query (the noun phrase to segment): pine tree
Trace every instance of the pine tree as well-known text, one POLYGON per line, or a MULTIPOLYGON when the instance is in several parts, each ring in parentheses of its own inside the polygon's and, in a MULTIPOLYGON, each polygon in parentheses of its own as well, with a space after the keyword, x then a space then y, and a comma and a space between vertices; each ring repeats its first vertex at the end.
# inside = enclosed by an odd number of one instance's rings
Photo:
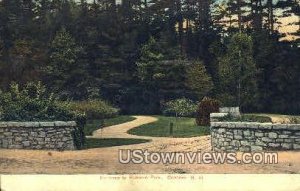
POLYGON ((82 51, 81 47, 77 45, 73 37, 67 32, 65 28, 62 28, 56 35, 51 44, 50 62, 45 69, 45 71, 47 74, 47 80, 48 84, 54 91, 59 92, 61 96, 66 97, 72 97, 79 98, 76 96, 80 96, 80 94, 85 94, 85 88, 82 82, 86 74, 84 70, 84 66, 78 63, 78 59, 82 51))
POLYGON ((230 104, 232 107, 232 104, 237 105, 241 107, 250 107, 251 109, 251 104, 255 103, 255 99, 257 92, 257 85, 256 78, 257 70, 254 62, 253 55, 253 43, 251 37, 247 35, 243 34, 236 34, 232 36, 232 37, 228 45, 226 54, 218 59, 219 61, 219 65, 220 79, 222 83, 223 89, 222 94, 229 97, 224 100, 226 104, 230 104))
POLYGON ((202 100, 203 97, 208 95, 212 89, 213 87, 213 83, 211 77, 208 75, 205 67, 204 64, 198 61, 193 63, 189 66, 187 68, 186 75, 187 73, 187 78, 186 83, 189 88, 193 90, 198 97, 198 100, 202 100))

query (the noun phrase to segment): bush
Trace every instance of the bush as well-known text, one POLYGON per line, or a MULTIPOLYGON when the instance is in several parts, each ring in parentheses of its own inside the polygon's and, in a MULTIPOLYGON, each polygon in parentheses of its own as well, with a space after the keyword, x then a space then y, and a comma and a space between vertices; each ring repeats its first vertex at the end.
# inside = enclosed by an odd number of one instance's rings
POLYGON ((191 100, 184 98, 180 98, 182 99, 178 99, 170 101, 165 104, 165 108, 163 112, 164 115, 172 115, 178 117, 189 117, 194 116, 195 112, 196 114, 197 105, 191 100))
POLYGON ((23 88, 20 88, 18 84, 14 83, 11 84, 10 89, 6 92, 1 91, 0 96, 0 102, 1 106, 0 113, 1 113, 0 120, 3 121, 12 121, 10 120, 19 121, 38 121, 61 120, 61 121, 74 120, 81 113, 71 111, 69 105, 60 103, 53 94, 47 94, 46 89, 40 82, 36 83, 31 82, 26 84, 23 88))
POLYGON ((88 120, 89 119, 101 119, 110 118, 114 117, 118 115, 119 109, 115 108, 111 106, 107 103, 101 100, 87 100, 89 101, 71 102, 70 103, 70 107, 75 111, 81 112, 86 114, 88 120))
POLYGON ((73 121, 73 120, 77 122, 77 128, 74 133, 75 139, 75 143, 77 148, 81 148, 84 142, 84 136, 83 129, 86 122, 85 114, 71 110, 69 105, 64 103, 59 102, 57 98, 52 94, 47 94, 45 86, 44 86, 39 82, 35 83, 31 82, 26 84, 23 88, 20 88, 18 84, 14 83, 10 84, 10 89, 6 92, 0 91, 0 121, 73 121))
POLYGON ((196 121, 197 125, 209 125, 210 123, 210 113, 217 112, 219 112, 219 108, 220 104, 217 100, 206 97, 204 97, 202 101, 199 104, 196 114, 196 121))

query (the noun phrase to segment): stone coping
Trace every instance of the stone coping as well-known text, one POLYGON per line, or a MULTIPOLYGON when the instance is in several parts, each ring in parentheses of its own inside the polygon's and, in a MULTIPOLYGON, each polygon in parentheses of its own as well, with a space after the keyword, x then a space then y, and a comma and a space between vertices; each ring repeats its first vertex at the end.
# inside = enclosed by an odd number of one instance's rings
POLYGON ((225 117, 229 115, 230 114, 225 112, 223 113, 210 113, 210 118, 221 118, 225 117))
POLYGON ((77 125, 75 121, 54 121, 52 122, 0 122, 0 128, 18 127, 26 127, 30 128, 35 127, 33 128, 44 127, 76 127, 76 125, 77 125))
POLYGON ((266 129, 271 130, 269 129, 278 130, 300 130, 300 124, 278 124, 268 123, 250 122, 211 122, 211 127, 229 128, 233 128, 233 129, 237 128, 250 129, 259 129, 261 130, 266 129))

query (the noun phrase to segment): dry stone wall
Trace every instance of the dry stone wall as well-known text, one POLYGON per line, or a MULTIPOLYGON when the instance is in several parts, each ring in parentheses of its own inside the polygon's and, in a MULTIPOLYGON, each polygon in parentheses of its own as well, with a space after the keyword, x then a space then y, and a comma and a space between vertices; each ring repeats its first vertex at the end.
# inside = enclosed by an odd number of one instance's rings
POLYGON ((211 122, 211 132, 212 146, 213 150, 218 151, 240 151, 247 152, 251 151, 274 150, 300 150, 300 124, 277 124, 267 123, 245 122, 211 122))
POLYGON ((35 149, 58 150, 74 150, 75 148, 73 133, 76 128, 76 122, 72 121, 68 122, 57 121, 55 122, 0 122, 0 148, 13 149, 35 149))

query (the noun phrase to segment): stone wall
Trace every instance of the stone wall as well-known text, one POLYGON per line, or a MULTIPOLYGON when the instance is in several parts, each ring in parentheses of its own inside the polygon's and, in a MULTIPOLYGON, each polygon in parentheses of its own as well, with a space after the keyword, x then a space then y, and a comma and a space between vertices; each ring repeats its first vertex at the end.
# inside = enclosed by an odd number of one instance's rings
POLYGON ((0 148, 13 149, 33 149, 66 150, 74 150, 75 148, 73 136, 73 133, 76 128, 76 123, 72 121, 70 122, 62 122, 56 121, 58 122, 0 122, 0 148))
POLYGON ((210 113, 210 122, 217 122, 221 119, 219 118, 223 118, 229 116, 229 113, 210 113))
POLYGON ((241 115, 240 112, 240 108, 238 107, 221 107, 220 109, 219 107, 219 112, 222 113, 227 113, 233 116, 236 116, 237 117, 241 115))
POLYGON ((211 132, 212 146, 213 150, 218 151, 241 151, 246 152, 251 151, 274 150, 300 150, 300 124, 277 124, 267 123, 245 122, 211 122, 211 132))

